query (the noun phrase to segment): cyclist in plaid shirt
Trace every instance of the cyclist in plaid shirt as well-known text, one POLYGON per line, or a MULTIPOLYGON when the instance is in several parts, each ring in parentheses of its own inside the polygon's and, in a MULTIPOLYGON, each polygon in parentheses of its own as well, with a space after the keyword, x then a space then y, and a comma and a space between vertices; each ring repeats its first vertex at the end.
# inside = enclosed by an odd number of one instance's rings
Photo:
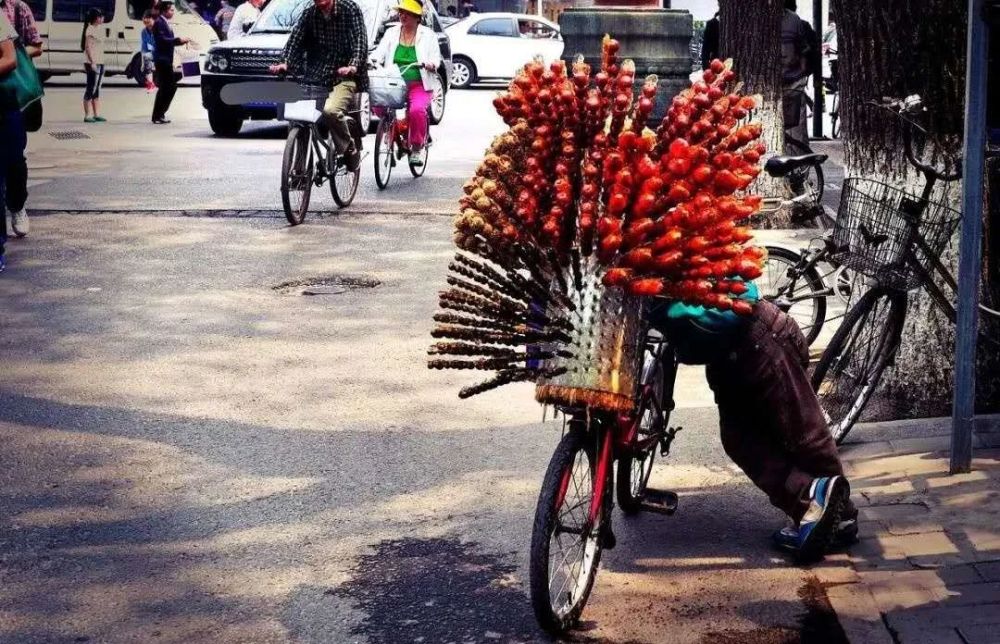
POLYGON ((360 156, 347 124, 347 114, 356 93, 367 91, 367 31, 361 9, 354 0, 314 0, 314 5, 305 9, 291 32, 283 53, 283 62, 271 67, 271 73, 291 72, 302 76, 307 84, 332 88, 323 110, 328 122, 336 150, 345 156, 347 167, 353 171, 360 161, 360 156))

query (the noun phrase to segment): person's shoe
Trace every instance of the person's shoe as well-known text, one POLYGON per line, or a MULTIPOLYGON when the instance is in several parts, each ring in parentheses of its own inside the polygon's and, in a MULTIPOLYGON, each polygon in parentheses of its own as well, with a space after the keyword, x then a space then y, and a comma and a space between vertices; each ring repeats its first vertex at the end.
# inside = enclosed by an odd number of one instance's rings
POLYGON ((152 119, 152 123, 161 125, 170 123, 172 122, 168 119, 162 117, 160 118, 156 118, 152 119))
POLYGON ((17 237, 22 238, 26 236, 29 232, 30 227, 29 222, 28 215, 25 209, 23 208, 15 212, 11 212, 11 230, 17 237))
POLYGON ((421 152, 411 152, 409 155, 409 164, 414 167, 423 167, 424 163, 421 152))
POLYGON ((94 117, 85 117, 83 120, 83 122, 88 123, 95 123, 96 121, 94 117))
POLYGON ((356 148, 352 147, 344 153, 344 163, 349 172, 354 172, 359 168, 361 159, 360 154, 356 148))
POLYGON ((155 91, 158 87, 151 81, 147 81, 145 85, 145 89, 149 92, 155 91))
POLYGON ((94 116, 94 122, 100 123, 104 123, 108 120, 104 118, 99 116, 94 116))
POLYGON ((800 563, 810 563, 822 558, 833 541, 841 534, 846 538, 856 538, 857 532, 856 518, 842 522, 843 509, 850 492, 850 487, 846 479, 841 476, 816 478, 809 489, 810 505, 798 526, 789 526, 780 530, 772 536, 778 547, 793 553, 800 563))

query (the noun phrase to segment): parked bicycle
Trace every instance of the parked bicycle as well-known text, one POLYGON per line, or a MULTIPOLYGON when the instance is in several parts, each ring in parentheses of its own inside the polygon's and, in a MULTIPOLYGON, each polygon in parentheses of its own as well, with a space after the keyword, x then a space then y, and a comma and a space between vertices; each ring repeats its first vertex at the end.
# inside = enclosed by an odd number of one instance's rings
POLYGON ((671 515, 677 508, 677 495, 672 492, 649 489, 648 484, 657 452, 666 457, 679 428, 668 428, 678 363, 673 348, 656 330, 650 330, 646 336, 643 367, 636 395, 635 412, 621 415, 584 408, 562 408, 566 430, 549 463, 537 503, 530 552, 530 594, 535 615, 545 630, 555 635, 570 629, 581 615, 592 589, 603 549, 616 546, 611 524, 615 498, 626 516, 645 511, 671 515))
MULTIPOLYGON (((287 219, 292 226, 303 223, 308 210, 312 187, 319 187, 329 180, 332 197, 340 209, 351 204, 357 192, 360 174, 360 164, 353 170, 348 169, 345 156, 338 153, 325 123, 322 106, 330 92, 329 88, 316 86, 303 86, 303 100, 283 105, 283 118, 289 122, 289 131, 283 155, 281 187, 282 204, 287 219)), ((359 151, 363 134, 359 123, 359 110, 355 109, 348 115, 348 125, 359 151)))
MULTIPOLYGON (((918 96, 881 105, 902 120, 904 149, 907 160, 925 178, 921 196, 915 197, 895 187, 869 179, 855 178, 845 180, 838 217, 831 238, 842 264, 869 278, 870 288, 848 312, 817 365, 811 380, 830 423, 830 430, 837 443, 842 442, 861 415, 877 387, 886 368, 893 363, 899 348, 907 311, 908 291, 925 288, 935 305, 954 323, 956 311, 948 296, 935 280, 936 275, 953 291, 957 290, 955 279, 938 258, 957 228, 960 218, 959 212, 931 200, 936 183, 959 180, 961 173, 943 171, 917 160, 912 147, 913 130, 925 131, 914 119, 923 111, 918 96)), ((1000 312, 980 304, 980 311, 1000 319, 1000 312)))

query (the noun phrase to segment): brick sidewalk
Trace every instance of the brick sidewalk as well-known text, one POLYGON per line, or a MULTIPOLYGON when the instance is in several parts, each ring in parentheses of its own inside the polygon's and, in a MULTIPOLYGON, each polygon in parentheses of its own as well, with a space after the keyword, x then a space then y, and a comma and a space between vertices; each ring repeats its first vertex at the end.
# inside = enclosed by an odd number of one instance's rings
MULTIPOLYGON (((997 644, 1000 640, 1000 424, 993 419, 976 438, 972 473, 949 476, 949 434, 847 445, 841 450, 854 498, 860 510, 861 541, 846 553, 831 556, 817 571, 848 638, 854 643, 941 644, 997 644)), ((928 421, 945 432, 951 430, 945 419, 928 421)))

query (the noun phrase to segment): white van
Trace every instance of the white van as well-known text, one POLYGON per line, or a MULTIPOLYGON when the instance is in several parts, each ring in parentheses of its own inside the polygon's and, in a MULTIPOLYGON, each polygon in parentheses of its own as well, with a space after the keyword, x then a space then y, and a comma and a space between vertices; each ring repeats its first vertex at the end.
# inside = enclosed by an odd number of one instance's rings
MULTIPOLYGON (((45 42, 43 55, 34 61, 43 79, 50 76, 81 72, 83 68, 83 55, 80 45, 84 17, 90 8, 99 8, 103 13, 106 38, 105 64, 107 74, 121 74, 135 56, 139 55, 143 13, 152 6, 152 0, 26 0, 34 14, 40 34, 45 42)), ((202 52, 207 52, 208 48, 219 41, 216 33, 202 18, 192 12, 186 0, 174 0, 176 12, 171 24, 176 36, 190 38, 202 52)))

